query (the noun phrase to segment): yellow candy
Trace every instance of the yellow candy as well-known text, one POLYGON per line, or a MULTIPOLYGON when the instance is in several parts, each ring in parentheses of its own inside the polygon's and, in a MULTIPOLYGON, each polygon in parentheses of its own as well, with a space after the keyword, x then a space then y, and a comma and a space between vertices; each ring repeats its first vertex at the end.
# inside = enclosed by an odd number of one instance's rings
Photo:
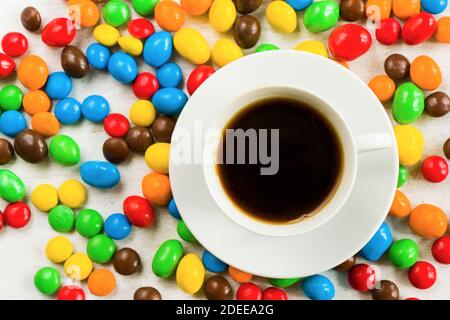
POLYGON ((45 251, 47 258, 51 261, 55 263, 61 263, 65 261, 70 258, 73 252, 73 246, 69 239, 65 237, 61 236, 57 236, 48 241, 45 251))
POLYGON ((326 58, 329 58, 327 49, 323 43, 319 41, 315 40, 308 40, 300 43, 295 47, 295 50, 303 51, 308 52, 322 56, 326 58))
POLYGON ((130 110, 129 115, 131 122, 137 126, 145 127, 149 127, 153 122, 156 116, 156 111, 153 105, 150 101, 146 100, 139 100, 134 103, 130 110))
POLYGON ((79 208, 85 203, 86 199, 86 190, 82 183, 74 179, 70 179, 61 184, 58 190, 58 195, 61 203, 71 208, 79 208))
POLYGON ((200 290, 203 284, 205 276, 205 269, 200 258, 196 255, 192 253, 183 257, 179 264, 177 268, 176 275, 176 281, 179 287, 185 292, 189 294, 194 294, 200 290))
POLYGON ((119 37, 120 39, 120 34, 119 30, 105 23, 99 25, 94 29, 93 34, 95 40, 101 44, 105 45, 106 46, 113 46, 117 44, 119 37))
POLYGON ((57 190, 52 185, 46 184, 42 184, 34 189, 31 195, 31 200, 34 206, 41 211, 45 212, 49 211, 58 204, 58 197, 57 190))
POLYGON ((231 40, 227 39, 219 39, 215 44, 212 51, 212 57, 214 62, 220 67, 225 66, 225 65, 234 61, 244 56, 244 54, 242 50, 236 43, 231 40))
POLYGON ((170 150, 170 143, 155 143, 147 148, 145 155, 145 160, 149 168, 156 172, 166 174, 168 173, 169 156, 170 150))
POLYGON ((193 63, 198 65, 206 63, 210 59, 211 51, 208 43, 204 37, 200 32, 195 29, 191 28, 183 28, 176 32, 173 39, 175 48, 178 53, 183 57, 189 61, 193 63))
POLYGON ((86 279, 90 274, 92 272, 93 264, 89 257, 83 253, 75 253, 69 258, 65 261, 64 266, 64 271, 67 276, 75 280, 79 280, 80 281, 86 279))
POLYGON ((283 1, 277 0, 278 1, 273 1, 267 6, 266 11, 266 15, 267 19, 271 26, 279 31, 286 33, 290 33, 294 32, 297 27, 297 16, 295 11, 290 5, 283 1))
POLYGON ((118 39, 118 43, 122 50, 132 55, 137 56, 141 55, 141 54, 143 50, 143 44, 139 39, 135 38, 132 36, 123 36, 118 39))
POLYGON ((209 13, 209 20, 211 27, 215 30, 219 32, 225 32, 229 31, 232 27, 236 19, 237 12, 234 4, 232 0, 214 0, 210 8, 209 13))
POLYGON ((398 125, 394 127, 394 131, 396 138, 399 156, 399 160, 401 165, 409 166, 417 164, 420 160, 422 156, 424 144, 424 140, 422 135, 420 131, 416 128, 410 125, 398 125))

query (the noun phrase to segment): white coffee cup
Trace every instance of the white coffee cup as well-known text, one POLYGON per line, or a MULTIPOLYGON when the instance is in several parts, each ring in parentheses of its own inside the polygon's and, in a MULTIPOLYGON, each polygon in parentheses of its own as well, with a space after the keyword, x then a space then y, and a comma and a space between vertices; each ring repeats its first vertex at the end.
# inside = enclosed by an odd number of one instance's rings
POLYGON ((330 220, 343 206, 351 193, 356 177, 358 165, 358 154, 387 148, 391 146, 393 142, 388 134, 375 132, 369 135, 355 137, 345 119, 333 108, 332 103, 326 101, 309 91, 291 87, 268 87, 255 90, 236 98, 223 112, 219 112, 216 119, 213 123, 211 129, 222 132, 230 120, 241 110, 253 102, 269 98, 284 97, 299 100, 313 107, 332 124, 342 145, 342 166, 340 178, 334 192, 324 205, 320 206, 314 211, 310 213, 303 219, 293 222, 282 224, 275 224, 257 219, 246 213, 229 199, 223 187, 216 170, 216 165, 220 143, 222 139, 221 135, 217 135, 204 146, 204 155, 203 170, 205 181, 211 195, 224 214, 237 224, 253 232, 267 236, 280 237, 294 236, 315 229, 330 220))

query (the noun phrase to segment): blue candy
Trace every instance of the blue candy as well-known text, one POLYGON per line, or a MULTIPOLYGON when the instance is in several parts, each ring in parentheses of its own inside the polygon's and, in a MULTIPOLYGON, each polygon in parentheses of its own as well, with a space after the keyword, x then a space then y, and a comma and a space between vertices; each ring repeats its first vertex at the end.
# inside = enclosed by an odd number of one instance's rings
POLYGON ((71 93, 72 89, 72 79, 64 72, 55 72, 50 74, 46 83, 45 90, 49 98, 57 100, 63 99, 67 97, 71 93))
POLYGON ((58 101, 54 109, 54 113, 59 122, 66 125, 77 123, 81 117, 81 106, 80 102, 73 98, 69 97, 58 101))
POLYGON ((153 67, 160 67, 168 61, 172 55, 173 51, 173 44, 172 37, 170 33, 166 31, 159 31, 150 36, 146 41, 144 47, 143 54, 143 58, 145 62, 149 65, 153 67))
POLYGON ((369 261, 376 261, 380 259, 383 255, 390 247, 393 241, 392 234, 389 226, 387 223, 383 223, 368 243, 363 247, 359 253, 361 257, 369 261))
POLYGON ((327 277, 320 275, 314 275, 307 278, 302 281, 301 286, 303 292, 309 299, 314 300, 332 300, 335 295, 335 288, 333 284, 327 277))
POLYGON ((157 70, 156 75, 158 81, 161 87, 171 87, 175 88, 179 86, 182 80, 183 74, 182 76, 182 71, 178 64, 171 62, 170 62, 163 65, 157 70))
POLYGON ((81 107, 81 111, 84 117, 90 121, 98 123, 103 121, 108 115, 110 111, 110 107, 108 101, 104 97, 97 95, 93 95, 86 98, 83 102, 81 107))
POLYGON ((115 52, 111 57, 108 63, 108 70, 114 79, 120 82, 127 84, 132 83, 138 74, 138 68, 136 62, 132 56, 126 53, 122 52, 115 52))
POLYGON ((175 88, 164 88, 157 91, 152 98, 152 102, 154 106, 158 112, 167 115, 177 115, 181 112, 185 105, 188 99, 186 95, 182 90, 175 88))
POLYGON ((447 8, 448 4, 448 0, 421 0, 421 6, 423 10, 428 12, 432 14, 439 14, 443 12, 447 8))
POLYGON ((105 220, 104 225, 104 230, 107 236, 115 240, 120 240, 124 239, 129 236, 132 230, 132 226, 125 215, 121 213, 116 213, 111 215, 105 220))
POLYGON ((312 4, 313 0, 286 0, 286 1, 294 10, 299 11, 303 10, 310 6, 312 4))
POLYGON ((0 115, 0 131, 4 134, 10 137, 14 137, 20 132, 26 129, 27 127, 26 121, 22 113, 18 111, 14 110, 9 110, 0 115))
POLYGON ((83 181, 88 184, 94 187, 99 188, 111 188, 117 185, 120 181, 121 176, 119 171, 115 165, 109 162, 101 161, 88 161, 83 163, 80 167, 80 175, 83 181))
POLYGON ((181 218, 181 216, 176 205, 174 198, 172 198, 169 203, 168 206, 168 213, 174 218, 178 220, 182 219, 181 218))
POLYGON ((93 43, 87 48, 86 53, 86 57, 89 63, 94 69, 103 70, 107 69, 109 60, 110 60, 111 54, 110 50, 105 46, 102 45, 98 43, 93 43))
POLYGON ((226 271, 228 266, 228 265, 223 262, 209 252, 205 250, 203 254, 202 259, 203 264, 208 271, 216 273, 221 273, 226 271))

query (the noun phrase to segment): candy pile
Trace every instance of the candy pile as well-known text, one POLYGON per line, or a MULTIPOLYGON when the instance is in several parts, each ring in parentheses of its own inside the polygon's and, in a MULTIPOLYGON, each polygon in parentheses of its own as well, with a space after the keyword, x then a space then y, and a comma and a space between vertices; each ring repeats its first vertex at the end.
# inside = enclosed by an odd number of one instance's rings
MULTIPOLYGON (((26 30, 40 34, 42 42, 50 47, 61 48, 61 71, 50 72, 46 62, 39 56, 26 54, 29 40, 20 32, 9 32, 1 41, 3 51, 0 55, 0 78, 8 79, 14 72, 27 93, 12 83, 0 89, 0 132, 14 140, 0 139, 0 164, 8 164, 16 155, 30 163, 39 163, 49 158, 61 166, 79 166, 81 181, 94 188, 114 188, 122 179, 118 165, 126 161, 132 152, 141 154, 152 172, 145 175, 141 183, 143 196, 132 195, 123 200, 122 213, 113 213, 104 219, 98 211, 84 207, 88 191, 83 183, 75 179, 66 180, 58 189, 49 184, 38 185, 31 194, 31 201, 38 210, 48 213, 49 226, 59 234, 76 231, 87 240, 85 253, 76 251, 68 238, 60 235, 48 241, 45 252, 48 259, 55 264, 64 264, 64 274, 74 281, 87 280, 88 291, 97 296, 108 296, 116 286, 115 274, 105 268, 93 266, 111 263, 118 274, 128 276, 141 270, 141 258, 133 248, 118 248, 116 242, 129 237, 134 227, 147 228, 155 222, 154 206, 167 206, 169 214, 177 220, 177 233, 184 242, 199 244, 182 219, 171 193, 168 164, 171 138, 177 118, 191 95, 216 71, 209 61, 220 68, 249 53, 281 49, 272 43, 260 43, 261 22, 251 14, 263 6, 263 0, 182 0, 178 3, 170 0, 131 0, 132 9, 142 17, 133 19, 129 3, 122 0, 68 0, 68 17, 54 18, 41 28, 43 19, 36 8, 26 7, 20 18, 26 30), (81 102, 70 96, 73 88, 73 78, 82 78, 95 70, 105 70, 117 81, 130 87, 138 100, 131 106, 128 116, 111 112, 109 102, 99 94, 90 95, 81 102), (71 136, 59 134, 60 127, 78 124, 82 119, 102 125, 109 137, 102 145, 105 160, 80 161, 81 148, 71 136), (195 28, 184 27, 185 14, 192 16, 208 15, 210 27, 219 33, 231 33, 233 38, 220 36, 211 48, 203 35, 195 28), (84 52, 72 44, 77 34, 77 27, 91 28, 94 40, 84 52), (196 66, 186 80, 187 95, 182 89, 184 71, 172 59, 175 53, 196 66), (155 72, 139 72, 137 60, 141 57, 155 72), (24 114, 32 118, 29 125, 24 114), (17 66, 14 58, 21 58, 17 66)), ((433 18, 447 8, 447 1, 421 0, 343 0, 339 1, 278 0, 265 3, 265 17, 275 32, 294 33, 304 27, 313 34, 330 30, 328 46, 317 40, 307 40, 296 45, 295 49, 333 59, 344 66, 366 53, 373 46, 372 34, 358 21, 378 24, 375 39, 383 45, 392 45, 400 41, 410 45, 417 45, 434 37, 440 43, 450 43, 450 17, 433 18)), ((411 124, 418 120, 424 111, 431 117, 443 117, 450 111, 450 100, 447 94, 437 90, 442 82, 441 69, 430 56, 418 56, 411 62, 399 53, 387 57, 384 67, 386 75, 378 75, 369 82, 369 86, 382 103, 392 100, 392 116, 398 124, 394 127, 400 158, 398 188, 406 184, 409 167, 421 162, 423 179, 435 183, 444 181, 448 175, 448 162, 438 154, 422 159, 424 139, 420 131, 411 124)), ((252 282, 253 276, 226 264, 205 250, 202 257, 185 252, 182 241, 171 239, 162 243, 153 256, 152 272, 163 279, 174 277, 180 289, 191 295, 203 290, 206 299, 283 300, 289 299, 283 288, 299 285, 306 298, 328 300, 335 297, 335 286, 326 276, 315 275, 302 279, 268 279, 270 285, 263 290, 252 282), (206 272, 227 274, 239 285, 235 293, 229 281, 221 275, 206 276, 206 272)), ((431 263, 419 260, 419 247, 413 239, 395 240, 386 221, 357 255, 367 262, 374 262, 386 255, 395 267, 407 270, 410 283, 421 290, 431 287, 436 281, 436 270, 431 263)), ((397 190, 389 215, 400 219, 409 216, 410 230, 423 238, 436 238, 432 248, 433 256, 438 263, 450 264, 450 237, 444 235, 448 224, 447 216, 439 207, 424 203, 413 208, 405 193, 397 190)), ((399 288, 391 281, 378 278, 372 265, 357 262, 355 255, 334 269, 348 273, 348 284, 357 291, 370 292, 374 300, 400 299, 399 288)), ((9 203, 0 216, 0 229, 7 225, 16 228, 24 227, 32 217, 30 209, 24 200, 25 184, 10 170, 0 168, 0 197, 9 203)), ((49 266, 36 271, 34 281, 36 288, 45 295, 56 294, 59 300, 84 300, 86 294, 78 284, 61 286, 61 276, 56 268, 49 266)), ((136 300, 161 300, 161 294, 154 287, 141 287, 133 294, 136 300)), ((444 155, 450 159, 450 139, 444 143, 444 155)))

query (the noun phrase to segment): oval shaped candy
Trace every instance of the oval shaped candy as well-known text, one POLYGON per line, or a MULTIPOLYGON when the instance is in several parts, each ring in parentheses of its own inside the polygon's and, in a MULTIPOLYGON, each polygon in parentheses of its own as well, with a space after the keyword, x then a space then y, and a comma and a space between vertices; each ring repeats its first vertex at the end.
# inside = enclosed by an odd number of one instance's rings
POLYGON ((303 292, 309 299, 314 300, 332 300, 335 295, 335 288, 333 284, 327 277, 320 275, 313 275, 303 280, 301 284, 301 288, 303 292))
POLYGON ((143 18, 136 18, 138 19, 134 19, 128 24, 127 29, 130 34, 134 37, 138 39, 145 39, 152 35, 155 32, 153 24, 147 19, 143 18))
POLYGON ((440 237, 444 235, 447 229, 448 225, 448 219, 446 215, 443 210, 436 206, 430 204, 422 203, 413 209, 409 217, 409 223, 410 229, 420 236, 427 239, 440 237))
POLYGON ((424 90, 431 91, 438 89, 442 82, 442 74, 439 66, 430 56, 422 55, 415 58, 410 67, 410 72, 411 80, 419 87, 424 90))
POLYGON ((5 53, 0 53, 0 78, 6 78, 10 76, 14 71, 16 67, 14 60, 10 57, 4 54, 5 53))
POLYGON ((438 26, 436 21, 434 17, 430 14, 426 12, 420 12, 420 13, 409 18, 406 22, 403 27, 402 33, 402 37, 405 43, 411 45, 415 45, 426 41, 431 38, 436 31, 438 26))
POLYGON ((182 258, 178 266, 176 273, 176 280, 179 287, 185 292, 189 294, 194 294, 200 290, 203 284, 205 276, 205 269, 200 259, 196 254, 190 253, 182 258))
POLYGON ((197 67, 191 72, 187 81, 187 89, 190 95, 192 95, 200 86, 207 79, 216 71, 213 67, 206 65, 202 65, 197 67))
POLYGON ((102 45, 110 47, 115 45, 120 37, 120 31, 112 26, 105 23, 104 23, 95 27, 93 34, 94 39, 102 45))
POLYGON ((419 248, 416 242, 410 239, 401 239, 394 242, 391 246, 388 253, 388 257, 391 262, 395 267, 403 269, 407 269, 411 267, 416 263, 419 258, 419 248))
POLYGON ((176 31, 181 28, 184 23, 185 19, 185 15, 183 10, 178 3, 171 0, 160 0, 154 10, 154 16, 157 23, 162 29, 169 31, 176 31))
POLYGON ((46 63, 43 59, 38 56, 34 55, 30 55, 22 59, 18 66, 17 73, 18 78, 21 83, 27 88, 31 90, 36 90, 42 88, 46 84, 48 77, 48 67, 46 63))
POLYGON ((88 161, 83 163, 80 167, 80 175, 83 181, 88 184, 94 187, 103 189, 104 188, 111 188, 117 185, 120 181, 121 176, 119 171, 115 165, 111 163, 103 161, 88 161))
POLYGON ((57 18, 52 20, 46 25, 44 27, 41 34, 41 38, 43 42, 49 46, 59 47, 63 47, 69 45, 74 39, 76 35, 76 30, 75 23, 71 20, 67 18, 57 18))
POLYGON ((116 52, 110 57, 108 64, 108 70, 114 79, 122 83, 127 84, 132 83, 137 76, 138 72, 138 68, 136 62, 133 57, 126 53, 122 52, 116 52))
POLYGON ((328 42, 330 50, 335 59, 339 60, 350 61, 359 57, 365 53, 370 49, 372 42, 372 38, 369 32, 364 27, 354 24, 347 24, 336 27, 330 35, 328 42))
POLYGON ((402 29, 400 23, 396 19, 392 18, 388 18, 381 21, 379 26, 376 30, 376 39, 381 43, 385 45, 392 45, 396 43, 401 37, 401 33, 402 29))
POLYGON ((272 1, 267 5, 266 12, 266 16, 269 23, 272 27, 281 32, 286 33, 291 33, 295 31, 297 27, 297 15, 294 9, 290 5, 283 1, 272 1))
POLYGON ((149 65, 153 67, 158 67, 164 64, 169 60, 172 55, 173 49, 173 42, 172 37, 170 33, 166 31, 159 31, 150 36, 146 41, 144 47, 143 54, 143 58, 145 62, 149 65))
POLYGON ((439 14, 443 12, 444 12, 448 5, 448 0, 421 0, 421 6, 423 10, 429 12, 427 13, 435 14, 439 14))
POLYGON ((187 60, 195 64, 202 64, 207 63, 211 56, 211 51, 209 47, 208 43, 204 37, 200 32, 195 29, 191 28, 182 28, 175 33, 173 40, 176 51, 183 57, 187 60))
POLYGON ((25 186, 21 179, 17 175, 11 171, 7 169, 0 169, 0 197, 8 202, 16 202, 20 201, 24 198, 26 191, 25 186))
POLYGON ((105 22, 112 26, 116 27, 120 27, 128 23, 131 18, 131 14, 130 9, 127 3, 121 0, 115 0, 113 1, 108 1, 103 8, 102 13, 103 18, 105 22))
POLYGON ((410 125, 399 125, 394 127, 394 131, 396 138, 400 164, 407 166, 411 166, 416 164, 420 161, 423 151, 424 144, 424 140, 422 135, 420 131, 416 128, 410 125))
POLYGON ((86 57, 82 51, 78 47, 72 46, 66 46, 63 50, 61 54, 61 63, 62 67, 66 73, 72 77, 77 78, 81 78, 85 76, 89 70, 89 65, 86 57))
POLYGON ((169 62, 157 69, 156 76, 160 86, 163 87, 171 87, 175 88, 179 86, 183 78, 182 70, 179 65, 173 62, 169 62))
POLYGON ((261 27, 258 19, 250 15, 245 15, 237 18, 234 27, 233 32, 234 38, 236 42, 241 48, 248 49, 254 47, 259 40, 261 33, 261 27))
POLYGON ((163 242, 156 252, 153 258, 152 263, 152 270, 155 275, 159 277, 165 278, 169 278, 175 271, 184 253, 183 247, 180 241, 171 239, 163 242))
POLYGON ((394 15, 398 18, 403 20, 407 19, 412 16, 417 14, 420 13, 421 7, 421 0, 393 0, 392 3, 392 8, 394 15))
POLYGON ((286 1, 294 10, 299 11, 303 10, 310 6, 313 2, 313 0, 286 0, 286 1))
POLYGON ((391 230, 387 223, 383 223, 380 227, 372 237, 370 241, 360 250, 359 255, 365 259, 369 261, 375 261, 379 260, 388 249, 391 245, 393 241, 391 230))
POLYGON ((123 203, 123 211, 131 223, 136 226, 145 228, 151 226, 154 220, 154 211, 151 203, 146 199, 137 195, 133 195, 126 198, 123 203))
POLYGON ((152 102, 154 106, 158 112, 167 115, 176 115, 180 113, 184 107, 188 99, 186 95, 182 90, 175 88, 162 88, 153 95, 152 102))
POLYGON ((234 5, 233 1, 229 0, 214 0, 209 10, 209 22, 212 28, 219 32, 225 32, 229 31, 232 27, 236 19, 237 14, 235 5, 234 5))
POLYGON ((105 46, 99 43, 92 43, 86 50, 86 56, 87 60, 91 66, 95 69, 103 70, 107 68, 108 67, 108 63, 111 56, 111 53, 109 49, 105 46))
POLYGON ((228 267, 228 265, 209 252, 209 251, 205 250, 202 256, 202 261, 206 269, 211 272, 217 273, 221 273, 226 271, 228 267))
POLYGON ((335 26, 339 18, 339 7, 337 3, 333 1, 319 1, 321 2, 316 2, 310 5, 306 10, 303 17, 303 21, 306 28, 311 32, 322 32, 327 30, 335 26))
POLYGON ((368 19, 372 22, 378 22, 378 21, 386 19, 390 17, 392 6, 392 0, 367 0, 366 5, 366 15, 368 19))
POLYGON ((45 91, 50 99, 63 99, 67 97, 71 92, 73 87, 72 80, 65 72, 55 72, 50 74, 45 87, 45 91))
POLYGON ((140 56, 143 50, 143 45, 142 41, 132 36, 123 36, 118 39, 118 43, 121 49, 125 52, 131 55, 136 56, 140 56))
POLYGON ((0 132, 10 137, 15 137, 19 133, 27 128, 26 120, 22 113, 16 110, 9 110, 1 114, 0 119, 0 132))
POLYGON ((70 137, 66 135, 58 135, 51 139, 49 147, 50 155, 54 161, 63 165, 68 166, 72 166, 77 164, 80 160, 80 149, 78 145, 75 140, 70 137))
POLYGON ((212 52, 212 56, 214 63, 221 67, 222 67, 244 56, 242 49, 233 41, 229 39, 223 38, 220 39, 214 44, 212 52))
POLYGON ((395 120, 396 121, 401 124, 409 124, 415 122, 422 114, 424 110, 425 104, 424 99, 424 95, 423 91, 414 84, 410 82, 406 82, 399 86, 396 91, 394 97, 392 108, 392 113, 395 120))

